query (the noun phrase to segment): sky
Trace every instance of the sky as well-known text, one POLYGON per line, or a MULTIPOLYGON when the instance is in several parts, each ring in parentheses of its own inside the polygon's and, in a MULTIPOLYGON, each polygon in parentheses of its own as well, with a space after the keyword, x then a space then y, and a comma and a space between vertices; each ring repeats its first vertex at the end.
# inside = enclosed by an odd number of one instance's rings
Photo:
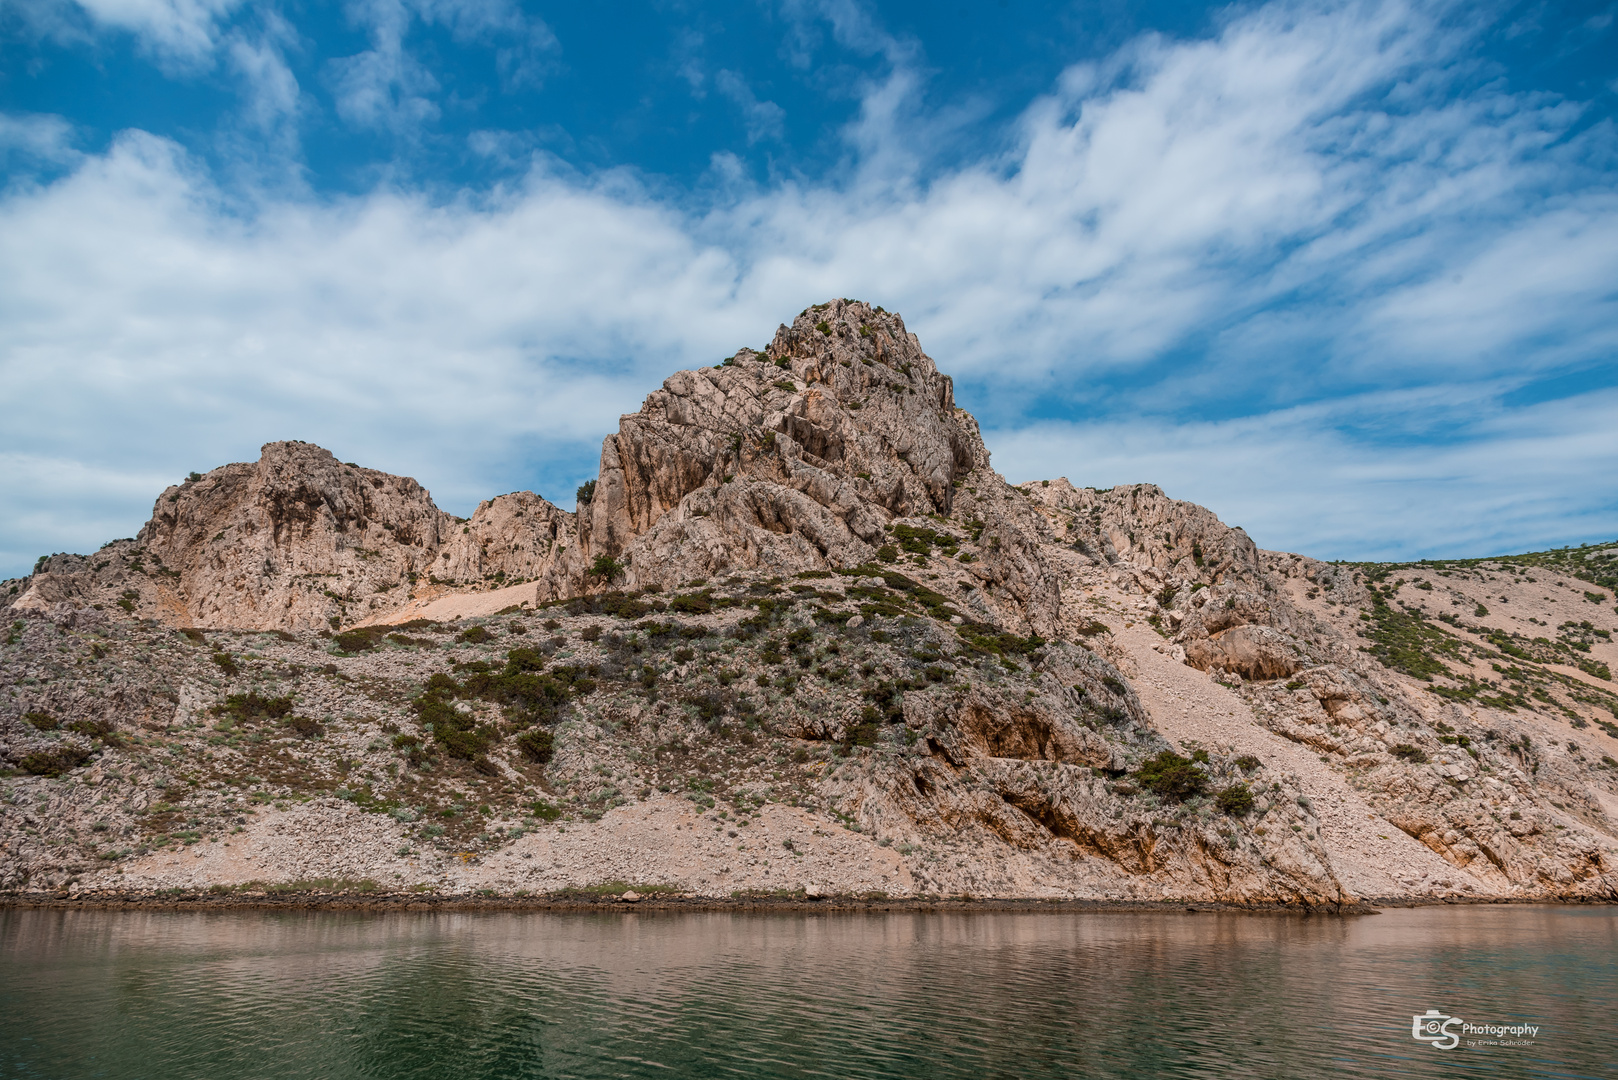
POLYGON ((996 468, 1014 482, 1063 476, 1084 487, 1148 481, 1208 507, 1268 548, 1353 560, 1483 555, 1613 539, 1618 522, 1618 3, 1283 2, 1229 5, 1018 0, 517 3, 513 0, 2 0, 0 21, 0 577, 26 573, 38 556, 135 535, 163 487, 287 438, 317 442, 344 460, 418 478, 451 513, 508 490, 532 489, 571 510, 575 486, 595 475, 601 440, 670 373, 761 345, 806 305, 847 296, 899 311, 982 424, 996 468))

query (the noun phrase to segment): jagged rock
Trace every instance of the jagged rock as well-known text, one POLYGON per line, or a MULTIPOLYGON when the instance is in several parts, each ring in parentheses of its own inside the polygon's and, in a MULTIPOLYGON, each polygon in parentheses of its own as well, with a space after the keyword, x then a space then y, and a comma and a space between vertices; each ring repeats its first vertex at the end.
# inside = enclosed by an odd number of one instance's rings
POLYGON ((1240 626, 1220 631, 1208 637, 1196 637, 1185 642, 1186 658, 1189 663, 1204 670, 1215 667, 1239 673, 1248 679, 1274 679, 1286 677, 1297 671, 1301 664, 1291 640, 1279 631, 1267 626, 1240 626))
POLYGON ((541 601, 567 595, 566 551, 575 541, 574 515, 561 510, 535 494, 525 491, 503 495, 481 503, 467 522, 452 524, 430 572, 433 577, 452 583, 481 582, 504 585, 528 580, 538 583, 536 594, 541 601))
MULTIPOLYGON (((738 569, 782 574, 858 565, 872 561, 895 520, 934 517, 965 521, 956 487, 976 473, 995 483, 976 421, 954 405, 952 381, 940 373, 899 317, 862 303, 837 301, 801 312, 791 327, 782 326, 764 354, 743 350, 720 368, 676 373, 605 441, 593 499, 580 519, 579 587, 589 587, 586 562, 605 557, 626 564, 629 585, 670 587, 738 569)), ((970 571, 994 597, 996 609, 1038 633, 1054 632, 1060 601, 1025 514, 1008 513, 998 502, 967 500, 970 510, 983 514, 986 551, 970 571)))
MULTIPOLYGON (((561 584, 556 566, 572 540, 572 517, 531 493, 516 493, 482 503, 469 522, 440 511, 417 481, 338 461, 328 451, 304 442, 267 443, 258 462, 227 465, 163 492, 138 538, 109 553, 121 570, 146 571, 146 561, 156 565, 138 599, 164 621, 179 625, 288 630, 340 625, 373 618, 408 603, 417 588, 436 582, 457 585, 495 585, 535 579, 554 596, 561 584)), ((79 579, 36 581, 28 591, 38 596, 86 594, 99 584, 78 567, 79 579)))

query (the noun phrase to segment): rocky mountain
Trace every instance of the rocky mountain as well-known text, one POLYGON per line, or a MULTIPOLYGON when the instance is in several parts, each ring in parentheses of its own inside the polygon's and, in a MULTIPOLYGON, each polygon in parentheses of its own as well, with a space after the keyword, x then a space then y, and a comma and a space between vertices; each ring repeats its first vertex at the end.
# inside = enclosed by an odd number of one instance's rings
POLYGON ((1059 479, 1012 486, 993 471, 977 425, 898 315, 848 300, 806 309, 761 352, 743 348, 719 367, 675 373, 604 441, 599 474, 572 515, 525 491, 485 501, 468 521, 441 512, 416 481, 344 463, 307 443, 269 443, 257 463, 226 465, 163 492, 142 532, 89 556, 51 555, 27 578, 0 584, 7 633, 0 664, 0 889, 130 893, 171 888, 253 893, 307 887, 463 892, 943 896, 1337 904, 1366 899, 1611 899, 1618 848, 1618 771, 1610 549, 1407 566, 1332 564, 1258 549, 1244 532, 1147 484, 1096 491, 1059 479))

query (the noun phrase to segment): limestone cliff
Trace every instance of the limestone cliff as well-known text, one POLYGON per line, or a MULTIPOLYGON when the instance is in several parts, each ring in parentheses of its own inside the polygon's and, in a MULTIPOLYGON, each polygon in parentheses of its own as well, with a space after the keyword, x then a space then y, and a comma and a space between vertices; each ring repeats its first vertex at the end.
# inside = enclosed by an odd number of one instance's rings
POLYGON ((226 465, 167 489, 157 499, 151 518, 134 540, 115 542, 89 561, 65 556, 44 561, 18 601, 26 610, 76 598, 90 598, 129 580, 131 569, 142 580, 123 604, 175 626, 298 630, 344 626, 382 616, 436 586, 490 588, 532 580, 552 595, 565 585, 557 569, 574 533, 573 517, 530 492, 519 492, 486 501, 465 521, 437 509, 427 491, 414 480, 339 461, 329 451, 305 442, 278 442, 265 445, 258 462, 226 465))
POLYGON ((348 829, 322 863, 266 834, 242 839, 287 874, 376 874, 401 887, 428 862, 442 888, 564 888, 616 876, 713 896, 746 889, 1335 904, 1359 898, 1612 898, 1618 889, 1618 706, 1607 594, 1508 559, 1402 567, 1332 564, 1259 549, 1244 531, 1147 483, 1095 490, 1057 479, 1012 485, 994 472, 976 423, 898 315, 845 299, 806 309, 760 353, 744 348, 719 367, 674 373, 603 442, 599 477, 575 516, 526 491, 489 499, 466 521, 440 511, 416 481, 353 465, 307 443, 269 443, 256 463, 227 465, 164 491, 142 533, 88 556, 54 555, 0 592, 10 629, 0 660, 0 767, 13 773, 0 812, 0 889, 134 880, 165 888, 235 882, 247 872, 222 854, 178 871, 169 852, 195 835, 180 822, 247 823, 238 787, 286 810, 311 794, 327 800, 302 829, 348 829), (93 822, 131 840, 92 858, 93 822), (770 829, 774 847, 748 847, 750 826, 770 829), (559 815, 569 831, 534 840, 559 815))
MULTIPOLYGON (((955 405, 951 380, 939 371, 899 316, 858 302, 838 300, 802 311, 791 326, 781 326, 763 355, 745 348, 716 369, 677 372, 604 442, 593 500, 581 511, 575 589, 606 588, 610 583, 588 569, 603 557, 623 566, 627 585, 663 587, 740 570, 782 574, 860 565, 888 543, 893 523, 962 520, 958 488, 975 476, 984 484, 999 484, 973 418, 955 405)), ((1040 564, 1029 521, 989 501, 970 504, 987 516, 973 527, 994 537, 972 574, 999 619, 1046 634, 1055 632, 1059 603, 1055 581, 1040 564)))

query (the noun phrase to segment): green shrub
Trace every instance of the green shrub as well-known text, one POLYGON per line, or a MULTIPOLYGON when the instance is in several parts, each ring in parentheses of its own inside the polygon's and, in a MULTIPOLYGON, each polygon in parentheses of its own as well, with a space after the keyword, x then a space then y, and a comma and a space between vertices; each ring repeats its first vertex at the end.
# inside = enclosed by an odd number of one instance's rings
POLYGON ((1133 775, 1141 786, 1163 798, 1173 801, 1180 801, 1203 792, 1206 786, 1207 776, 1193 761, 1170 750, 1164 750, 1142 764, 1133 775))
POLYGON ((1221 812, 1231 816, 1241 817, 1251 812, 1254 806, 1254 798, 1246 783, 1237 782, 1221 790, 1216 797, 1216 805, 1221 812))
POLYGON ((849 725, 845 731, 843 743, 846 749, 856 746, 873 748, 876 744, 880 728, 878 722, 879 715, 874 708, 867 707, 858 723, 849 725))
POLYGON ((516 738, 516 744, 526 758, 540 764, 548 763, 554 755, 554 736, 550 731, 536 728, 524 732, 516 738))
POLYGON ((691 614, 706 614, 712 610, 712 602, 710 596, 700 593, 695 594, 678 594, 670 601, 669 610, 676 612, 691 614))
POLYGON ((890 544, 879 547, 877 551, 878 558, 884 562, 891 563, 897 561, 899 557, 899 553, 898 548, 893 545, 890 544))
POLYGON ((386 635, 387 629, 380 627, 365 627, 342 632, 333 636, 334 642, 341 651, 347 653, 356 653, 373 649, 386 635))
POLYGON ((222 651, 212 654, 212 662, 222 670, 227 676, 234 677, 240 675, 240 668, 228 653, 222 651))
POLYGON ((581 507, 592 503, 596 492, 597 480, 592 479, 579 486, 576 490, 576 497, 577 505, 581 507))
POLYGON ((40 731, 48 731, 57 729, 59 725, 58 719, 48 713, 40 711, 31 711, 23 714, 22 719, 40 731))
POLYGON ((301 737, 308 739, 317 738, 324 734, 324 726, 318 721, 309 717, 297 715, 292 715, 286 721, 286 726, 301 737))
POLYGON ((474 625, 465 629, 457 636, 457 640, 466 643, 477 645, 485 643, 492 639, 493 635, 483 625, 474 625))
POLYGON ((1244 772, 1251 772, 1256 770, 1261 767, 1262 763, 1256 756, 1250 755, 1244 755, 1235 759, 1233 763, 1237 768, 1244 772))
POLYGON ((98 718, 93 720, 87 719, 73 721, 62 725, 63 729, 87 736, 93 739, 98 739, 111 746, 123 746, 122 740, 117 734, 117 728, 111 721, 104 718, 98 718))
POLYGON ((1417 764, 1424 763, 1429 760, 1428 755, 1421 749, 1412 745, 1400 743, 1392 748, 1392 754, 1400 760, 1417 764))
POLYGON ((816 324, 816 330, 823 335, 830 335, 830 329, 829 324, 823 320, 816 324))
POLYGON ((33 775, 49 777, 59 777, 64 773, 83 764, 90 759, 92 753, 90 749, 73 744, 64 744, 59 746, 26 755, 20 763, 23 770, 33 775))
POLYGON ((611 556, 606 554, 601 554, 596 557, 590 569, 590 574, 603 579, 610 583, 624 575, 625 567, 611 556))
POLYGON ((224 702, 209 710, 216 715, 229 718, 239 722, 248 722, 264 719, 280 719, 290 714, 293 707, 293 701, 290 695, 265 697, 255 692, 229 695, 224 702))

